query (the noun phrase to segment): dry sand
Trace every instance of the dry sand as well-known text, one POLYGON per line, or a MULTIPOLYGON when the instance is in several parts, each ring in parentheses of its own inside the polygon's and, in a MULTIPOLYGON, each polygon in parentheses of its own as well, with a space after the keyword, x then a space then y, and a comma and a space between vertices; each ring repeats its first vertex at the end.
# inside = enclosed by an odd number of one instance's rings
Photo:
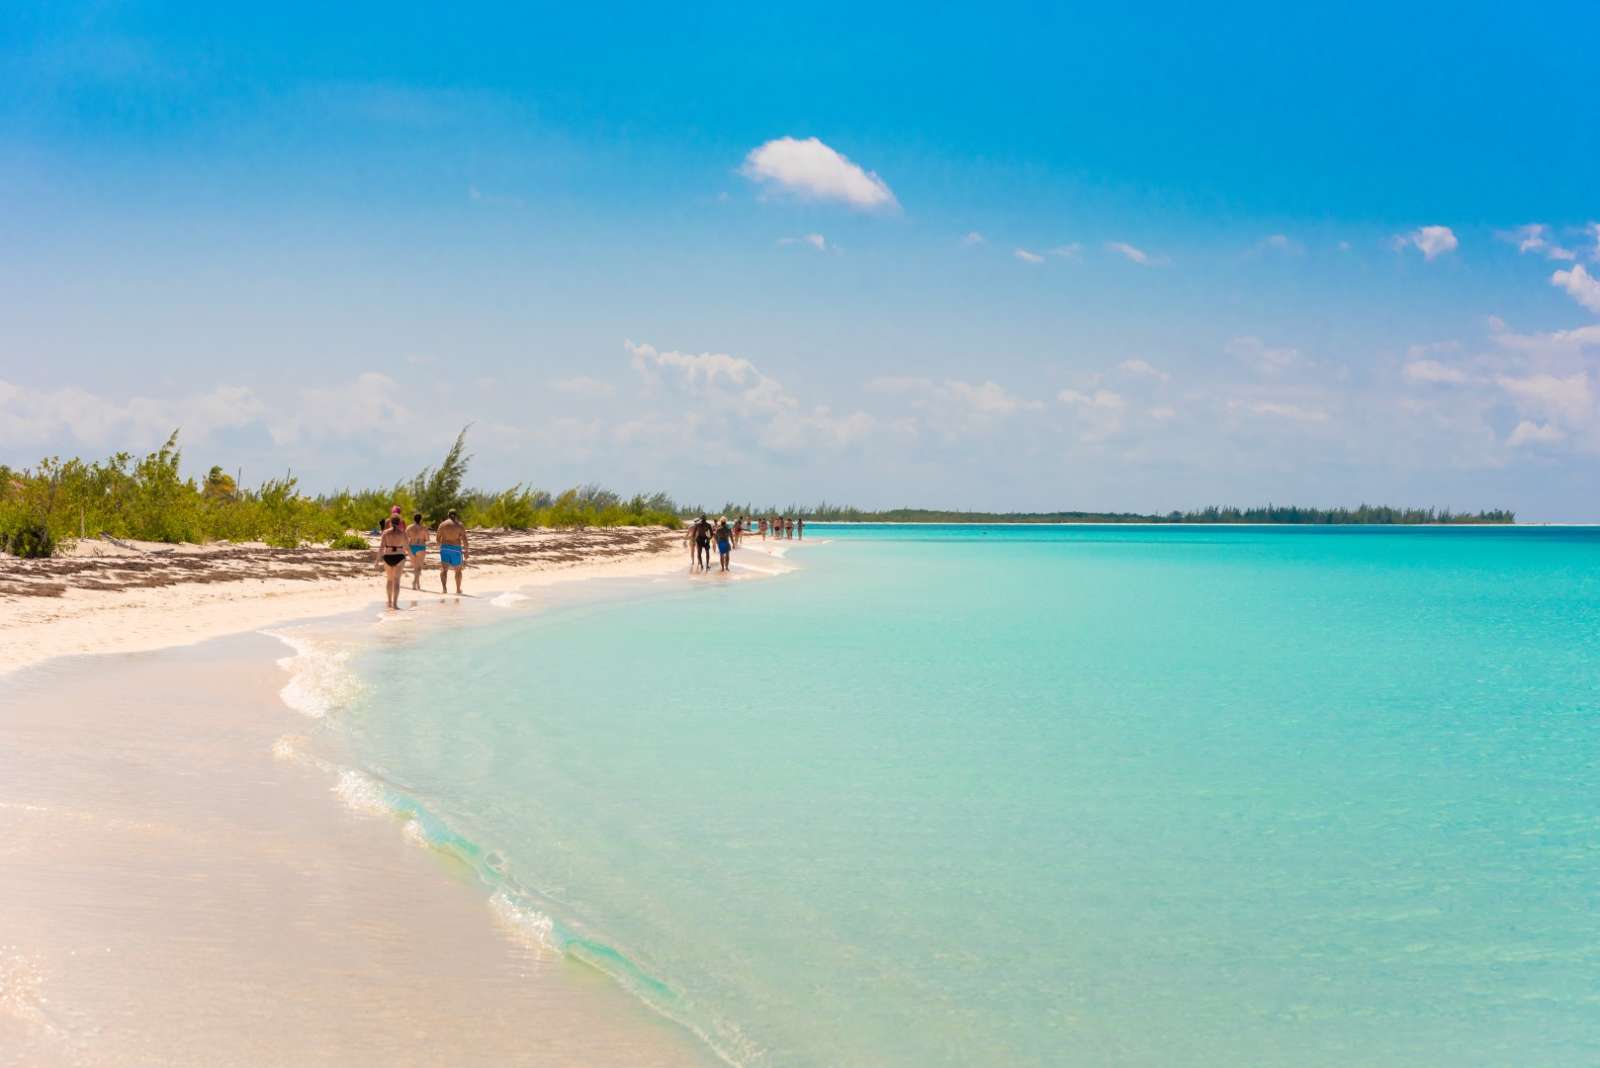
MULTIPOLYGON (((0 673, 71 654, 152 650, 268 627, 294 620, 383 605, 382 573, 371 553, 314 548, 274 549, 259 544, 183 546, 91 540, 78 542, 69 554, 43 561, 21 561, 0 555, 0 673)), ((685 565, 681 532, 657 528, 600 528, 574 531, 473 531, 463 589, 475 595, 580 578, 663 573, 685 565)), ((437 556, 431 552, 422 590, 438 594, 437 556)))

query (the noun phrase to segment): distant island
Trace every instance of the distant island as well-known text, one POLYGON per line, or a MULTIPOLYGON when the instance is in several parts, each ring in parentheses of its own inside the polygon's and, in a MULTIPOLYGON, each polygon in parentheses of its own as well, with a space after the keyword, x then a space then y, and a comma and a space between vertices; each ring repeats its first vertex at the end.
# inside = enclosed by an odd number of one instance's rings
POLYGON ((1046 512, 980 512, 903 508, 879 511, 824 505, 812 509, 796 508, 788 514, 799 514, 812 521, 837 522, 960 523, 1026 523, 1049 524, 1082 523, 1199 524, 1398 525, 1456 524, 1463 525, 1514 524, 1515 512, 1506 509, 1456 513, 1448 509, 1412 508, 1362 505, 1354 509, 1338 508, 1331 509, 1270 505, 1250 508, 1219 507, 1154 514, 1119 512, 1109 513, 1074 511, 1046 512))

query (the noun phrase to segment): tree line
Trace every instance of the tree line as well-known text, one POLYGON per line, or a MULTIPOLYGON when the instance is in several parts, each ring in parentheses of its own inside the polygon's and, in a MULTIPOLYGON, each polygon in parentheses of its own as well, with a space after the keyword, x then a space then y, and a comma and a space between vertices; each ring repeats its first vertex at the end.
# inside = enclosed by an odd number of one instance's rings
POLYGON ((455 509, 469 526, 521 528, 650 525, 680 526, 679 509, 668 495, 661 493, 626 497, 592 484, 553 494, 521 483, 497 492, 466 488, 469 461, 463 429, 440 464, 390 486, 310 496, 302 493, 292 473, 247 489, 218 465, 202 479, 184 478, 176 430, 158 450, 139 459, 124 451, 100 461, 48 458, 30 468, 14 469, 0 464, 0 549, 25 557, 49 556, 63 542, 100 535, 161 542, 258 541, 285 548, 311 543, 366 548, 366 540, 350 533, 374 529, 397 503, 407 516, 419 511, 433 524, 455 509))
POLYGON ((1434 524, 1514 524, 1515 512, 1497 509, 1460 513, 1445 509, 1361 505, 1356 508, 1321 508, 1269 505, 1247 508, 1213 506, 1201 509, 1157 514, 1074 511, 1044 512, 984 512, 903 508, 873 511, 824 503, 810 507, 794 505, 779 509, 759 509, 730 505, 728 509, 741 509, 748 514, 796 514, 812 521, 934 523, 1148 523, 1171 524, 1324 524, 1411 525, 1434 524))

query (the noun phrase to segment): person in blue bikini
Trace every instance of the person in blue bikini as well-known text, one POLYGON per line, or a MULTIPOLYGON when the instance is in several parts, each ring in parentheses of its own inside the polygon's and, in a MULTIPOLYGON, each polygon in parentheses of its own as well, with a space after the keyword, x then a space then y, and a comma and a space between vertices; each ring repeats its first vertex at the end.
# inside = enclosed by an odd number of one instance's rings
POLYGON ((441 565, 441 592, 448 592, 448 576, 452 570, 455 574, 455 593, 461 595, 462 577, 467 548, 467 529, 459 520, 456 510, 450 510, 445 521, 437 528, 436 534, 441 565))
POLYGON ((423 523, 422 512, 415 512, 413 516, 413 522, 406 530, 407 541, 410 558, 409 562, 413 581, 412 589, 420 591, 420 575, 425 563, 428 539, 430 534, 429 528, 423 523))

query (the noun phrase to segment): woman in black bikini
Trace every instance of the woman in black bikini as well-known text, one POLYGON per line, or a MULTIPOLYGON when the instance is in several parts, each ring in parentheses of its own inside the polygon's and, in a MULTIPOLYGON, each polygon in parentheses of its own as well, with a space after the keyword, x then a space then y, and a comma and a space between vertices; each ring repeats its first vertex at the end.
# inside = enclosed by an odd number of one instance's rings
POLYGON ((400 515, 391 515, 381 536, 378 549, 385 571, 387 608, 397 611, 402 569, 408 557, 407 538, 400 515))

